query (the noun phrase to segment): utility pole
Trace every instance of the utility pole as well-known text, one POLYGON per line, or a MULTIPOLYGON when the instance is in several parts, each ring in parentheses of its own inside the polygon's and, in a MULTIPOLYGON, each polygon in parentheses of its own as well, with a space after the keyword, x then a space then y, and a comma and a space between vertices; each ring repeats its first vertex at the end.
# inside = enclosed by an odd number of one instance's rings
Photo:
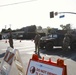
POLYGON ((9 24, 10 28, 11 30, 11 24, 9 24))
POLYGON ((5 30, 7 26, 5 24, 5 30))

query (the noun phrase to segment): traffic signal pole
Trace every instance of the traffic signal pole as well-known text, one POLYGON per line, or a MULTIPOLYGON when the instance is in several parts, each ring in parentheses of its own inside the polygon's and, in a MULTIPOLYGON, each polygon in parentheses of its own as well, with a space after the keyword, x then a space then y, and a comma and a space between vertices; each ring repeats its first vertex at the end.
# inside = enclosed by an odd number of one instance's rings
POLYGON ((57 12, 51 11, 50 14, 50 18, 54 18, 54 16, 57 16, 59 14, 64 14, 62 13, 67 14, 76 14, 75 12, 57 12))
POLYGON ((64 13, 71 14, 76 14, 75 12, 58 12, 58 14, 64 13))

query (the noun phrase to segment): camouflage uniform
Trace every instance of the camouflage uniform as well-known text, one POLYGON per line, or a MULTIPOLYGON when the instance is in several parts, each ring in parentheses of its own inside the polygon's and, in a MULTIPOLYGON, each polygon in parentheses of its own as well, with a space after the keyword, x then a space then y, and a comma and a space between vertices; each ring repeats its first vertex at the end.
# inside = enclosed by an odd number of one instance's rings
POLYGON ((63 50, 66 50, 67 52, 68 48, 68 47, 70 43, 70 39, 68 35, 66 34, 63 40, 63 50))
POLYGON ((34 39, 35 47, 35 51, 39 56, 39 50, 40 40, 40 36, 37 32, 37 34, 34 39))
POLYGON ((9 41, 10 47, 14 48, 13 45, 12 33, 10 31, 9 36, 9 41))

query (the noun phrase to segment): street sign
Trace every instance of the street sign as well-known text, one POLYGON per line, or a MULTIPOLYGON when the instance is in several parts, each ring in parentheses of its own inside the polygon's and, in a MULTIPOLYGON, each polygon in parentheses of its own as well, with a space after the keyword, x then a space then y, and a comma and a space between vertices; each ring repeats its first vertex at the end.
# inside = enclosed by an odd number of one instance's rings
POLYGON ((64 15, 60 15, 59 18, 64 18, 66 16, 64 15))
POLYGON ((31 60, 30 63, 28 70, 28 74, 26 75, 32 75, 30 74, 37 75, 62 75, 63 69, 62 68, 50 65, 49 65, 42 63, 31 60))
POLYGON ((67 75, 67 68, 65 64, 64 65, 64 60, 60 59, 57 59, 57 62, 54 62, 50 60, 52 59, 46 60, 43 59, 45 58, 39 59, 37 54, 33 54, 32 59, 30 59, 26 73, 26 75, 67 75))

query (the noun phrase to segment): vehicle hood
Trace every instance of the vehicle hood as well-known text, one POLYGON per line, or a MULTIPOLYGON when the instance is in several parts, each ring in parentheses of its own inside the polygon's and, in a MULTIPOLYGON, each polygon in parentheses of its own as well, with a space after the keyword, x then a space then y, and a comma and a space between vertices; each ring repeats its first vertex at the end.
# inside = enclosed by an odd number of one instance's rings
POLYGON ((40 40, 49 40, 56 39, 51 37, 45 36, 47 37, 41 37, 40 40))

